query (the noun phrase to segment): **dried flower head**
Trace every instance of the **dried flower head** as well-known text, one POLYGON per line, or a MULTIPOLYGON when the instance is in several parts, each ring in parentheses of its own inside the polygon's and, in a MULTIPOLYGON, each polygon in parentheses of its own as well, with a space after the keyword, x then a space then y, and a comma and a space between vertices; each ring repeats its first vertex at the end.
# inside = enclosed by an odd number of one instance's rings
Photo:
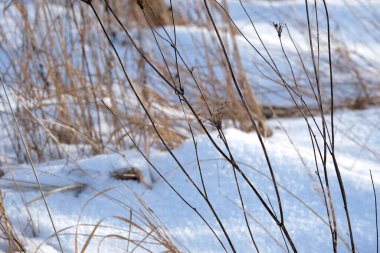
POLYGON ((283 29, 283 23, 279 23, 273 22, 273 25, 277 32, 278 33, 278 37, 282 37, 281 36, 283 29))
POLYGON ((216 112, 212 114, 208 120, 209 124, 215 127, 216 129, 221 130, 222 128, 222 124, 223 114, 225 106, 230 102, 227 101, 225 101, 221 103, 216 110, 216 112))

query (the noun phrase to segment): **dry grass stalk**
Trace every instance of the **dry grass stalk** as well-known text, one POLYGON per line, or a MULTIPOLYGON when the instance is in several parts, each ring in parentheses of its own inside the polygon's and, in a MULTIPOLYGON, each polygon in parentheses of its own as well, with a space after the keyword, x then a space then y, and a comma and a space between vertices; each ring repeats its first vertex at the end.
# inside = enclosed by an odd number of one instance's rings
POLYGON ((8 244, 8 248, 9 252, 25 252, 23 245, 21 241, 18 237, 12 224, 7 214, 4 204, 4 197, 2 192, 0 190, 0 230, 2 233, 1 237, 6 240, 8 244))

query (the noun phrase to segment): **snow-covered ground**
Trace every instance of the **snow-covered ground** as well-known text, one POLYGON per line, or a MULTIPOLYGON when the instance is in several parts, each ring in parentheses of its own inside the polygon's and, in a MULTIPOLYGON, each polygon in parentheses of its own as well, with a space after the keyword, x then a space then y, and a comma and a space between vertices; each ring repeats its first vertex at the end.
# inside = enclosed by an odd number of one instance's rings
MULTIPOLYGON (((101 235, 115 234, 128 237, 128 223, 111 217, 119 216, 129 219, 131 207, 138 217, 140 212, 147 212, 136 196, 142 199, 151 210, 169 230, 173 238, 185 246, 190 252, 221 252, 222 249, 208 228, 196 214, 154 173, 156 181, 151 188, 132 181, 120 181, 111 177, 113 171, 133 166, 142 170, 146 179, 150 185, 149 166, 137 151, 129 150, 122 154, 102 155, 76 162, 70 161, 57 161, 38 165, 38 174, 42 184, 51 189, 77 184, 83 184, 87 186, 83 191, 63 191, 46 197, 58 230, 62 230, 60 237, 63 243, 65 252, 74 252, 76 224, 95 224, 104 219, 96 234, 101 235)), ((276 119, 269 122, 274 131, 274 135, 265 141, 277 177, 281 186, 280 192, 283 199, 285 222, 300 252, 331 252, 329 228, 325 223, 327 219, 322 200, 317 183, 313 153, 304 119, 283 119, 280 124, 276 119)), ((380 111, 377 107, 363 111, 342 111, 336 114, 337 124, 336 145, 339 163, 346 188, 357 247, 360 252, 374 252, 376 244, 374 201, 369 172, 372 169, 376 188, 380 187, 380 155, 378 148, 380 144, 379 117, 380 111)), ((239 252, 249 252, 253 250, 242 214, 231 167, 221 157, 209 141, 207 136, 196 136, 206 189, 210 199, 239 252)), ((25 201, 30 201, 39 196, 37 189, 28 189, 27 186, 36 186, 30 166, 16 166, 5 170, 6 174, 1 181, 1 186, 6 189, 5 204, 15 227, 21 230, 22 239, 30 253, 43 243, 38 252, 54 252, 58 249, 55 237, 50 237, 53 231, 42 201, 38 200, 28 205, 29 210, 40 235, 34 238, 27 224, 28 216, 16 187, 7 187, 14 184, 13 177, 17 180, 25 201)), ((265 160, 255 133, 246 133, 233 129, 226 129, 226 135, 233 153, 246 174, 261 193, 267 194, 275 206, 276 201, 265 160)), ((240 177, 241 185, 252 230, 261 252, 280 252, 285 250, 279 231, 258 202, 253 193, 240 177), (273 242, 272 236, 278 241, 279 245, 273 242)), ((204 215, 222 238, 221 232, 210 211, 168 153, 152 151, 150 158, 152 162, 179 192, 200 212, 204 215)), ((194 180, 200 183, 192 141, 188 141, 174 152, 194 180)), ((331 169, 330 174, 333 194, 341 238, 348 243, 347 229, 334 173, 331 169)), ((101 245, 99 252, 124 252, 127 242, 108 237, 101 245)), ((78 249, 82 248, 92 227, 79 226, 78 249)), ((87 252, 96 252, 101 238, 94 238, 87 252)), ((343 252, 348 251, 340 239, 339 246, 343 252)), ((152 252, 158 252, 158 246, 150 245, 152 252)))

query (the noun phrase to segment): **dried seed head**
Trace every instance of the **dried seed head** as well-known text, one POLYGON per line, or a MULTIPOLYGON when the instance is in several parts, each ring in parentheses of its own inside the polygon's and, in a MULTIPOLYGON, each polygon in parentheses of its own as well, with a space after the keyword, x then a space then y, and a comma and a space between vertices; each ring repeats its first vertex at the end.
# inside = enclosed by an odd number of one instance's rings
POLYGON ((278 37, 282 37, 281 36, 283 29, 283 25, 284 24, 280 23, 273 22, 273 25, 277 32, 278 33, 278 37))
POLYGON ((221 130, 222 128, 222 124, 223 114, 225 107, 229 102, 227 101, 223 101, 218 107, 215 113, 210 117, 208 121, 209 121, 210 125, 214 126, 216 129, 221 130))

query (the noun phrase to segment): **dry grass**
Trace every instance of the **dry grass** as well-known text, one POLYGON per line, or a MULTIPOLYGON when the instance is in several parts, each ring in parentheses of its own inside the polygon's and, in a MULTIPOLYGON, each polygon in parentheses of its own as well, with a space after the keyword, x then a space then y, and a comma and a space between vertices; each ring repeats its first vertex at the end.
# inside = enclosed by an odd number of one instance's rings
MULTIPOLYGON (((140 108, 134 100, 112 52, 103 37, 95 20, 87 14, 85 6, 79 4, 71 5, 69 0, 66 5, 45 1, 34 2, 33 8, 26 7, 25 3, 17 1, 11 3, 4 8, 5 17, 16 16, 13 20, 6 18, 8 23, 0 28, 1 49, 7 53, 6 70, 2 74, 6 82, 12 89, 12 97, 17 103, 16 110, 29 147, 32 151, 34 159, 40 162, 50 159, 66 157, 68 152, 82 156, 126 149, 130 145, 118 125, 109 115, 100 102, 100 98, 107 98, 112 108, 124 121, 135 138, 146 147, 154 146, 162 149, 140 108), (14 34, 10 34, 5 30, 15 25, 21 28, 14 34), (78 143, 86 149, 78 149, 78 143), (68 151, 76 148, 75 152, 68 151)), ((208 59, 203 67, 192 74, 187 71, 190 66, 185 65, 175 58, 170 48, 157 38, 162 53, 168 56, 164 60, 156 58, 157 54, 148 44, 143 50, 166 77, 173 80, 177 78, 165 69, 178 68, 182 83, 192 83, 196 80, 214 107, 228 100, 224 113, 226 121, 246 131, 253 130, 241 112, 243 107, 233 90, 231 75, 226 71, 224 76, 216 76, 215 71, 226 70, 220 48, 209 44, 205 39, 193 38, 195 45, 199 45, 200 51, 194 53, 201 55, 207 51, 208 59)), ((164 137, 171 147, 176 147, 189 137, 186 120, 183 116, 173 116, 171 112, 181 111, 181 106, 173 100, 166 99, 173 96, 172 91, 159 88, 162 84, 162 79, 153 73, 143 59, 120 33, 120 28, 104 6, 95 3, 100 15, 115 43, 119 44, 122 51, 122 56, 131 72, 140 74, 132 76, 132 80, 139 85, 139 91, 161 128, 166 130, 164 137)), ((154 29, 173 23, 169 8, 155 1, 146 1, 144 14, 136 3, 115 3, 113 7, 119 15, 126 28, 136 31, 136 41, 142 46, 146 45, 145 41, 154 39, 149 31, 149 26, 154 29), (122 19, 130 16, 134 17, 132 22, 122 19)), ((264 118, 246 75, 237 45, 235 29, 229 24, 228 29, 231 36, 234 56, 237 60, 238 78, 243 85, 243 91, 255 116, 260 122, 263 135, 270 135, 266 130, 264 118)), ((184 25, 210 28, 210 22, 199 9, 195 17, 187 17, 182 14, 175 14, 176 25, 184 25)), ((20 147, 20 140, 13 128, 6 128, 19 163, 25 160, 25 154, 20 147)), ((198 112, 207 119, 206 110, 202 103, 203 97, 198 94, 197 86, 185 85, 186 92, 194 94, 194 104, 199 104, 198 112)), ((1 118, 6 122, 10 120, 4 113, 1 118)))
POLYGON ((25 252, 22 242, 18 237, 12 224, 8 217, 8 215, 4 206, 4 197, 2 192, 0 190, 0 223, 1 239, 5 240, 7 242, 8 250, 8 251, 12 253, 15 252, 25 252))
MULTIPOLYGON (((136 148, 171 188, 205 223, 226 251, 235 249, 228 232, 207 195, 195 138, 196 133, 204 133, 233 170, 241 207, 252 242, 256 247, 239 185, 244 183, 258 199, 283 235, 285 244, 296 253, 297 249, 285 225, 279 185, 263 138, 272 135, 264 120, 274 115, 287 117, 295 115, 304 118, 310 133, 310 143, 313 147, 317 174, 317 186, 323 199, 333 247, 336 251, 338 238, 333 194, 339 194, 344 204, 351 250, 355 250, 344 186, 334 152, 334 108, 343 107, 361 109, 379 102, 370 96, 369 87, 351 53, 342 41, 339 47, 331 48, 331 39, 338 41, 327 28, 320 32, 322 22, 317 9, 307 10, 308 19, 302 21, 307 26, 300 26, 310 44, 311 57, 301 53, 287 25, 275 22, 273 30, 281 50, 281 66, 261 38, 252 20, 251 25, 259 40, 260 50, 248 39, 230 15, 225 1, 195 1, 191 14, 180 12, 178 5, 169 6, 153 0, 108 3, 101 1, 85 1, 73 4, 70 0, 63 4, 42 0, 32 4, 14 1, 4 7, 4 16, 16 16, 0 27, 0 50, 6 53, 6 67, 2 74, 11 91, 17 117, 33 159, 39 162, 64 157, 74 160, 84 156, 136 148), (269 171, 278 207, 278 214, 248 179, 235 159, 224 136, 224 129, 231 125, 246 131, 256 131, 269 171), (152 147, 167 151, 194 187, 217 221, 222 233, 218 234, 203 216, 181 196, 171 184, 150 162, 147 154, 152 147), (258 98, 257 86, 244 62, 244 56, 238 46, 242 40, 246 42, 253 53, 257 54, 261 62, 255 66, 265 80, 278 84, 293 103, 292 107, 276 107, 260 105, 258 98), (338 105, 334 104, 332 67, 355 77, 359 96, 351 101, 344 101, 338 105), (193 139, 202 186, 198 185, 172 151, 188 139, 193 139), (177 43, 177 29, 185 27, 197 27, 200 32, 189 39, 194 48, 182 48, 177 43), (327 171, 327 162, 332 159, 341 192, 331 193, 327 171), (219 146, 209 131, 217 131, 222 142, 219 146), (204 61, 195 63, 190 61, 187 54, 193 54, 204 61), (5 30, 15 26, 19 28, 14 35, 5 30), (306 97, 313 100, 315 106, 309 106, 305 101, 306 97), (284 45, 285 40, 291 47, 293 54, 284 45), (315 115, 321 115, 321 122, 315 121, 315 115), (298 74, 294 71, 299 65, 303 67, 298 74), (332 62, 332 54, 340 60, 332 62), (328 124, 326 117, 332 117, 328 124)), ((105 218, 90 226, 91 232, 79 234, 81 212, 77 223, 75 237, 84 236, 86 240, 80 251, 85 252, 95 239, 100 237, 99 248, 104 240, 111 238, 127 242, 133 250, 137 248, 147 249, 149 244, 157 243, 170 252, 179 252, 170 235, 144 202, 139 199, 144 211, 135 214, 131 208, 129 218, 117 216, 108 218, 122 221, 128 228, 128 237, 117 234, 102 236, 97 233, 105 218), (132 229, 140 232, 131 235, 132 229)), ((12 118, 4 112, 1 117, 18 163, 26 161, 26 155, 21 144, 22 140, 12 124, 12 118)), ((1 206, 2 220, 0 224, 10 249, 22 247, 6 215, 5 208, 1 206)), ((116 172, 113 176, 119 179, 133 179, 147 184, 136 169, 116 172)), ((45 196, 67 190, 81 190, 84 186, 75 184, 49 190, 45 196)), ((105 195, 108 190, 96 192, 92 199, 105 195)), ((75 250, 80 250, 76 239, 75 250)))

